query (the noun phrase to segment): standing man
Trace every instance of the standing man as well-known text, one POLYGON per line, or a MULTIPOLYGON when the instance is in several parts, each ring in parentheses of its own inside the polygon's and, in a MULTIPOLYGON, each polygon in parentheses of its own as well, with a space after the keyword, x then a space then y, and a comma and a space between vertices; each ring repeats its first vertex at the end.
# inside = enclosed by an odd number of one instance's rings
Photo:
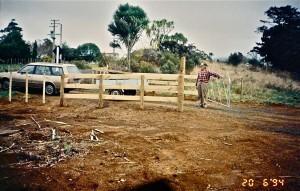
POLYGON ((208 70, 207 71, 207 66, 209 66, 205 63, 201 63, 200 66, 200 70, 198 73, 198 74, 196 82, 196 86, 198 91, 198 99, 200 99, 200 107, 206 108, 207 107, 206 98, 208 90, 208 83, 210 79, 211 75, 213 77, 219 78, 218 79, 222 77, 219 74, 212 72, 208 70))

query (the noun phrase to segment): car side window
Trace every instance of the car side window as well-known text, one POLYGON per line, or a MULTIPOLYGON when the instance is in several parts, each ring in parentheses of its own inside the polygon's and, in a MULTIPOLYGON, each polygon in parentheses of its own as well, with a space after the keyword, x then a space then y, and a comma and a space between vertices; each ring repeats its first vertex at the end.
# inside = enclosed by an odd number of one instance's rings
POLYGON ((64 73, 63 72, 61 67, 51 67, 52 73, 52 75, 56 76, 60 76, 64 73))
POLYGON ((33 74, 35 66, 29 65, 30 66, 25 66, 24 68, 19 71, 19 73, 24 73, 33 74))
POLYGON ((51 75, 50 67, 46 66, 36 66, 35 74, 40 75, 45 75, 43 74, 47 75, 51 75))

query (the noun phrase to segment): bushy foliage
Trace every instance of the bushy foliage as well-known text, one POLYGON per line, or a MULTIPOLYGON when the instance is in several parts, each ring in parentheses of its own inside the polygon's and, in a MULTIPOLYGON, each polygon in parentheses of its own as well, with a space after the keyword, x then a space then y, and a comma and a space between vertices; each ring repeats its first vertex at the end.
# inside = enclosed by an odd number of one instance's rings
POLYGON ((76 65, 78 68, 82 70, 87 69, 91 69, 91 66, 89 66, 88 62, 84 60, 74 60, 76 61, 72 61, 71 63, 76 65))
POLYGON ((248 63, 252 66, 253 66, 257 67, 262 65, 261 61, 259 59, 255 58, 250 58, 249 60, 248 58, 248 63))
POLYGON ((187 42, 187 38, 183 35, 180 33, 175 33, 175 34, 165 38, 166 39, 165 41, 161 43, 160 50, 170 52, 178 56, 178 57, 185 56, 186 58, 186 72, 188 73, 203 60, 211 60, 210 56, 203 51, 199 50, 195 45, 191 44, 186 44, 187 42))
POLYGON ((84 60, 89 62, 94 61, 99 61, 102 59, 102 55, 99 48, 96 44, 92 43, 85 43, 81 45, 79 45, 76 49, 74 48, 70 48, 65 42, 62 46, 62 50, 63 60, 69 61, 76 60, 84 60))
POLYGON ((154 65, 150 63, 145 61, 141 61, 140 63, 139 72, 144 73, 156 73, 156 71, 154 65))
POLYGON ((96 44, 92 43, 84 43, 86 44, 79 45, 76 50, 77 55, 77 59, 81 60, 90 61, 99 61, 101 59, 101 55, 100 50, 96 44))
POLYGON ((231 53, 228 58, 228 63, 236 66, 237 65, 241 64, 244 60, 245 62, 245 58, 242 53, 238 52, 234 52, 236 53, 231 53))
POLYGON ((42 62, 51 62, 52 61, 52 57, 47 55, 48 56, 43 56, 41 59, 42 62))
POLYGON ((258 32, 262 32, 261 42, 257 43, 257 47, 254 47, 252 51, 257 52, 262 57, 265 62, 270 63, 273 68, 295 72, 300 72, 300 28, 300 12, 297 8, 289 6, 277 7, 272 7, 268 9, 265 13, 268 17, 268 21, 261 21, 264 25, 258 28, 258 32))
POLYGON ((178 72, 179 62, 180 62, 179 57, 175 54, 168 52, 163 52, 161 56, 160 63, 160 69, 162 73, 166 73, 173 74, 178 72))
POLYGON ((165 19, 161 19, 163 20, 154 20, 151 25, 147 28, 146 33, 149 38, 150 36, 150 45, 156 50, 158 50, 160 46, 160 45, 165 39, 168 35, 174 28, 174 22, 172 21, 168 21, 165 19))
POLYGON ((29 58, 31 55, 30 49, 30 45, 25 42, 21 33, 23 29, 19 27, 15 20, 16 19, 12 19, 8 26, 1 30, 0 29, 0 33, 2 33, 2 36, 0 36, 0 57, 1 59, 20 58, 29 58))
MULTIPOLYGON (((37 56, 40 57, 45 56, 49 56, 51 57, 52 55, 53 43, 50 39, 46 38, 42 40, 42 42, 38 44, 37 51, 37 56)), ((64 47, 64 46, 65 45, 61 46, 64 47)))
POLYGON ((151 49, 144 49, 142 57, 142 60, 153 63, 155 64, 159 62, 160 57, 161 57, 159 52, 157 50, 151 49))
POLYGON ((167 62, 163 64, 160 68, 161 72, 165 74, 174 74, 178 72, 178 65, 177 65, 169 60, 167 62))

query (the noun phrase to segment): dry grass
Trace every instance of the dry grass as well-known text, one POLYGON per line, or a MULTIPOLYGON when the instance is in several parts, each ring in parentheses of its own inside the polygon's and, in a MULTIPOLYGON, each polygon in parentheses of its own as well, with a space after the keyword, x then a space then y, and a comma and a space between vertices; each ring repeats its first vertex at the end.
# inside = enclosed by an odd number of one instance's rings
MULTIPOLYGON (((266 71, 262 69, 258 68, 253 68, 244 64, 238 66, 234 66, 223 63, 207 63, 209 70, 216 72, 222 75, 226 78, 230 76, 232 83, 232 97, 233 101, 252 101, 272 103, 278 103, 291 105, 296 106, 300 105, 300 82, 292 79, 290 74, 287 72, 274 72, 266 71), (243 90, 241 87, 241 79, 243 79, 243 90), (244 94, 241 96, 241 92, 244 94)), ((195 68, 192 73, 195 74, 200 68, 195 68)))
MULTIPOLYGON (((250 83, 257 88, 261 88, 276 87, 281 89, 296 90, 300 90, 300 82, 298 81, 293 80, 288 72, 269 72, 259 68, 252 69, 251 67, 244 64, 242 64, 238 66, 234 66, 223 63, 208 63, 209 67, 209 71, 210 70, 214 71, 224 76, 225 78, 228 74, 233 82, 240 81, 243 77, 243 81, 245 84, 250 83)), ((195 68, 193 72, 194 73, 196 73, 199 69, 200 68, 195 68)))

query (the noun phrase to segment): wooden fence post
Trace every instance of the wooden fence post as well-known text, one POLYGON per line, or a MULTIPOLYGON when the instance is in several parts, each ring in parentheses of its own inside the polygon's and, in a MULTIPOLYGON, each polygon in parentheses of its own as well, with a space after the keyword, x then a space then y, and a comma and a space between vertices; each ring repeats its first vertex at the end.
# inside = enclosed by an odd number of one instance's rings
POLYGON ((240 97, 240 101, 242 101, 243 95, 243 78, 241 78, 241 88, 240 97))
POLYGON ((140 92, 140 108, 143 109, 144 109, 144 79, 145 81, 144 75, 141 75, 141 79, 140 92))
POLYGON ((43 76, 43 94, 42 103, 45 104, 45 73, 43 76))
POLYGON ((100 74, 99 79, 99 103, 98 104, 99 108, 103 108, 103 76, 104 75, 100 74))
MULTIPOLYGON (((92 84, 96 84, 96 79, 94 78, 92 78, 92 84)), ((92 74, 96 74, 96 71, 92 70, 92 74)))
POLYGON ((13 101, 12 100, 12 73, 10 70, 10 74, 9 87, 9 102, 13 101))
POLYGON ((28 103, 28 72, 26 72, 25 81, 25 103, 28 103))
POLYGON ((178 111, 181 112, 183 111, 184 93, 184 82, 185 68, 185 64, 186 60, 185 57, 181 57, 179 72, 178 81, 178 111))
POLYGON ((64 87, 65 83, 64 85, 65 81, 65 76, 63 73, 61 76, 60 91, 60 106, 63 107, 64 105, 64 87))

